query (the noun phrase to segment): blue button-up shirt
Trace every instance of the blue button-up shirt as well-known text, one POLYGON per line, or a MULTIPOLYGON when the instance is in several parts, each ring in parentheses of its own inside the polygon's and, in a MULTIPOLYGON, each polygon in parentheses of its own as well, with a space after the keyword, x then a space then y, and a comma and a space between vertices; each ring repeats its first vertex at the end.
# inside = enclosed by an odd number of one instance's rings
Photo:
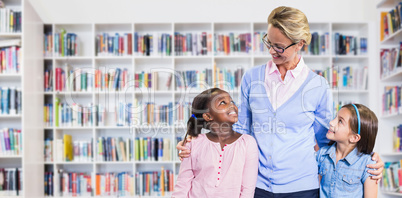
POLYGON ((319 188, 317 165, 314 148, 316 140, 320 147, 327 145, 329 141, 326 137, 329 123, 333 116, 332 111, 333 106, 332 93, 327 82, 323 77, 319 76, 310 70, 306 80, 302 83, 297 91, 277 109, 273 108, 268 97, 265 81, 264 82, 266 65, 262 65, 247 70, 242 79, 241 90, 239 101, 239 108, 238 121, 232 126, 236 132, 250 134, 256 139, 259 150, 259 166, 256 187, 274 193, 287 193, 317 189, 319 188))
POLYGON ((351 151, 345 158, 341 159, 336 164, 336 143, 331 146, 326 146, 321 148, 317 153, 318 170, 320 175, 322 176, 321 183, 320 193, 320 197, 337 197, 335 198, 344 197, 363 197, 364 193, 364 183, 369 176, 372 176, 367 171, 370 169, 365 166, 371 164, 375 164, 375 161, 371 161, 371 156, 367 154, 358 154, 357 148, 351 151))

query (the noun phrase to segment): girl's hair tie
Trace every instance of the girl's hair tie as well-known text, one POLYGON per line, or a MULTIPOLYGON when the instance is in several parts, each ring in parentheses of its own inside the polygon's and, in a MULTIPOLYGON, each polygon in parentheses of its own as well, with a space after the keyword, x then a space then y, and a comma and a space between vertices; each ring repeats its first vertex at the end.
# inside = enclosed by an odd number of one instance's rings
POLYGON ((192 117, 196 119, 198 118, 193 114, 192 113, 192 117))
POLYGON ((358 123, 358 133, 360 136, 360 130, 361 126, 360 121, 360 116, 357 106, 354 104, 351 105, 355 108, 355 109, 357 117, 358 123))

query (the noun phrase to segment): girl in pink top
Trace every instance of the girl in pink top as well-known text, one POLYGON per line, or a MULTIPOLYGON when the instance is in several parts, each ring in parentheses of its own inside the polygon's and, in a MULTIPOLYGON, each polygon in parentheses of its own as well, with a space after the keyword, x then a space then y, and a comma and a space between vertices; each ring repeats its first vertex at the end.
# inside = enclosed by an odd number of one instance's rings
POLYGON ((254 192, 257 178, 258 168, 258 150, 256 142, 252 136, 245 134, 240 134, 232 130, 232 126, 238 119, 238 110, 231 97, 228 93, 218 88, 213 88, 205 91, 195 97, 192 104, 192 115, 187 124, 187 134, 198 138, 193 138, 193 140, 185 145, 191 150, 191 156, 183 159, 172 197, 179 198, 204 198, 208 197, 219 198, 232 198, 239 197, 250 198, 254 197, 254 192), (211 131, 205 134, 201 134, 202 127, 211 131))

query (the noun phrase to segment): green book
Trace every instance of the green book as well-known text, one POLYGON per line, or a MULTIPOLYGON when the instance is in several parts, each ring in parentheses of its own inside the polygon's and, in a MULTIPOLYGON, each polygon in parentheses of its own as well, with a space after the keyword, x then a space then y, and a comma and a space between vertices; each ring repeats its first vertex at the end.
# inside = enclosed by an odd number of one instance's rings
POLYGON ((144 153, 143 149, 144 149, 143 145, 144 141, 143 138, 140 138, 139 143, 139 151, 140 161, 143 161, 144 159, 144 153))
POLYGON ((144 150, 143 148, 144 152, 144 161, 147 161, 148 159, 148 151, 147 144, 148 146, 148 141, 145 137, 144 139, 143 146, 144 150))
POLYGON ((87 86, 87 81, 86 72, 83 72, 81 75, 81 90, 84 91, 85 90, 86 92, 87 89, 86 84, 87 86))
POLYGON ((14 148, 15 143, 14 140, 15 142, 14 138, 13 129, 9 129, 7 128, 9 135, 10 147, 10 151, 11 153, 9 154, 14 154, 15 149, 14 148))
POLYGON ((135 160, 138 161, 139 161, 140 157, 138 156, 140 155, 139 152, 140 151, 139 147, 140 145, 139 144, 139 140, 137 137, 135 140, 135 160))
POLYGON ((67 31, 63 28, 62 27, 60 36, 61 38, 61 54, 64 58, 65 54, 65 46, 64 42, 65 38, 64 39, 66 32, 67 31))
POLYGON ((55 100, 55 120, 54 120, 56 128, 57 127, 59 127, 59 108, 60 100, 61 99, 57 98, 55 100))

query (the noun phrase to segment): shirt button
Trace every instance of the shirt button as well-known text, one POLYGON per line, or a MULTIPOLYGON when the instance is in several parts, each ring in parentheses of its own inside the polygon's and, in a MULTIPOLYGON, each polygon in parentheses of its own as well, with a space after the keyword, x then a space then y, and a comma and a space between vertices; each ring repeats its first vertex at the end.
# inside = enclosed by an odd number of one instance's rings
POLYGON ((227 144, 224 145, 227 146, 227 144))
POLYGON ((221 163, 221 161, 218 162, 221 163))
POLYGON ((221 168, 220 166, 219 169, 221 168))
POLYGON ((273 170, 271 170, 271 173, 273 173, 273 170))
POLYGON ((269 159, 271 159, 271 156, 269 156, 269 159))
POLYGON ((222 157, 222 155, 219 156, 222 157))
POLYGON ((224 149, 221 150, 224 151, 224 149))
POLYGON ((220 179, 218 178, 217 178, 218 180, 220 179))
POLYGON ((220 174, 220 172, 217 173, 220 174))

